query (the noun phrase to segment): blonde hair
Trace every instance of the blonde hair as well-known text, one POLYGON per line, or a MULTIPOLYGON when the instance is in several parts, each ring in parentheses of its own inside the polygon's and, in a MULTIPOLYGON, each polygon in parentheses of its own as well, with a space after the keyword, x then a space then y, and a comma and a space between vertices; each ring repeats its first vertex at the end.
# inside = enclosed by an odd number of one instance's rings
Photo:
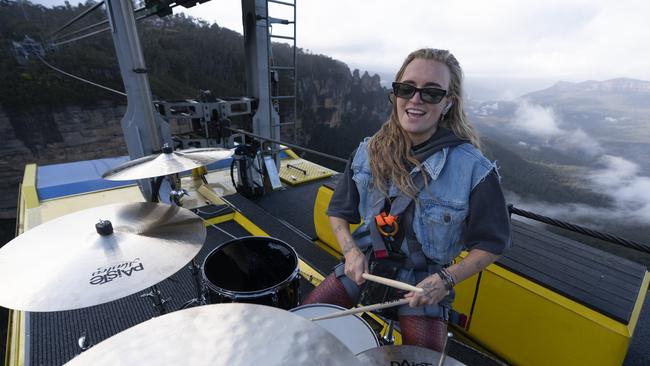
MULTIPOLYGON (((402 128, 398 120, 396 103, 394 101, 392 111, 389 118, 371 138, 368 145, 368 151, 374 187, 387 195, 388 182, 392 181, 400 190, 412 198, 415 198, 418 192, 407 168, 413 166, 423 167, 411 151, 412 143, 406 132, 402 128)), ((425 48, 414 51, 408 55, 395 77, 396 82, 401 80, 407 66, 416 59, 436 60, 446 65, 449 69, 451 78, 447 95, 452 103, 451 109, 444 115, 438 126, 449 128, 457 137, 465 139, 478 148, 480 148, 480 143, 478 135, 468 120, 464 110, 463 93, 463 72, 456 58, 447 50, 425 48)))

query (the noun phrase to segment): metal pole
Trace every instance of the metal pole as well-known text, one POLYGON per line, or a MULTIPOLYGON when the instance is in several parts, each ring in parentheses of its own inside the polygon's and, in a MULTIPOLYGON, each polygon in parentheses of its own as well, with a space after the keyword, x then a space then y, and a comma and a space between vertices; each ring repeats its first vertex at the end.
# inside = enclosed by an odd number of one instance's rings
MULTIPOLYGON (((165 143, 171 144, 171 133, 168 125, 158 114, 154 109, 147 71, 137 31, 132 4, 130 0, 106 0, 106 8, 121 73, 127 95, 127 109, 121 123, 130 158, 134 159, 152 154, 161 151, 161 146, 165 143)), ((152 189, 150 181, 143 180, 138 182, 145 197, 150 197, 152 189)))

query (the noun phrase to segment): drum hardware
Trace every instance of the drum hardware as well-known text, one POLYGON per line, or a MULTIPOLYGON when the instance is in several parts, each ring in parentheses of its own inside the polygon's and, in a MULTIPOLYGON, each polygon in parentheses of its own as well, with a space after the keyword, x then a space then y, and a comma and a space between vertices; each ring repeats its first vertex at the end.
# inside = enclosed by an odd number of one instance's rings
POLYGON ((81 350, 83 352, 92 347, 93 345, 88 340, 86 335, 86 331, 84 330, 81 336, 81 337, 78 338, 78 346, 81 350))
POLYGON ((184 309, 195 306, 207 305, 206 294, 206 288, 204 283, 201 277, 201 269, 197 262, 193 259, 188 267, 190 269, 192 277, 194 281, 196 293, 196 297, 195 297, 184 303, 181 307, 181 309, 184 309))
POLYGON ((162 292, 158 289, 157 285, 152 285, 149 292, 139 296, 142 298, 148 297, 152 302, 154 308, 158 316, 166 314, 167 310, 165 304, 172 298, 170 297, 166 298, 162 298, 162 292))
POLYGON ((177 206, 181 206, 182 208, 182 197, 186 196, 190 196, 187 190, 180 188, 176 188, 178 189, 172 189, 169 194, 170 202, 171 202, 177 206))
POLYGON ((445 363, 446 355, 446 349, 449 339, 453 337, 453 335, 450 331, 449 333, 448 331, 447 336, 443 345, 441 354, 437 366, 441 366, 445 363))
POLYGON ((138 324, 103 341, 69 361, 68 365, 112 366, 117 365, 194 365, 198 366, 217 365, 258 365, 281 366, 292 364, 347 366, 362 365, 359 361, 341 341, 321 327, 295 314, 272 307, 242 303, 209 305, 176 311, 138 324))
POLYGON ((381 340, 382 340, 383 345, 393 345, 395 340, 394 337, 394 322, 396 322, 392 319, 388 319, 388 322, 386 331, 384 335, 381 340))
POLYGON ((129 203, 101 206, 75 212, 44 223, 29 230, 15 238, 0 249, 0 305, 13 309, 39 312, 72 310, 106 303, 144 290, 171 276, 198 254, 206 237, 206 230, 201 218, 187 209, 158 203, 129 203))

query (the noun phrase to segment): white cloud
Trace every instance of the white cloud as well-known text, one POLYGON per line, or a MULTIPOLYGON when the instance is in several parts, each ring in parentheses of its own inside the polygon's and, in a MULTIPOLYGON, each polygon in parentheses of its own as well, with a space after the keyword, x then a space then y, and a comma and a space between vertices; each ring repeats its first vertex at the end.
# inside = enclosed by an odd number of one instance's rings
MULTIPOLYGON (((650 48, 642 47, 650 37, 650 29, 647 25, 647 16, 650 12, 650 2, 643 0, 552 0, 541 2, 510 0, 483 1, 473 0, 438 2, 427 0, 413 0, 406 2, 390 0, 358 1, 336 0, 320 1, 298 0, 297 13, 297 35, 299 47, 331 56, 349 64, 353 68, 358 68, 380 73, 394 73, 410 50, 425 46, 450 49, 458 57, 468 76, 562 79, 572 81, 591 79, 599 80, 623 76, 650 80, 650 48)), ((241 0, 212 0, 189 9, 178 7, 173 12, 183 12, 241 32, 241 0)), ((271 16, 291 18, 291 8, 271 4, 271 16)), ((47 5, 63 4, 63 0, 43 0, 35 2, 47 5)), ((274 31, 279 32, 281 27, 275 26, 274 31)))
POLYGON ((531 103, 525 99, 518 101, 518 105, 514 117, 510 122, 511 127, 527 134, 535 140, 542 140, 546 146, 562 151, 573 153, 577 152, 581 153, 585 153, 592 157, 596 157, 602 155, 603 149, 599 143, 581 129, 575 129, 571 130, 562 128, 559 118, 552 108, 546 107, 531 103))
POLYGON ((512 123, 513 127, 526 133, 534 137, 546 138, 555 137, 560 135, 565 132, 561 129, 556 122, 556 116, 552 109, 531 103, 526 100, 519 101, 519 103, 512 123))
POLYGON ((636 164, 620 157, 609 155, 604 155, 598 160, 603 168, 595 170, 586 176, 587 183, 591 183, 589 187, 595 192, 610 197, 613 203, 612 207, 595 207, 581 203, 567 202, 556 204, 538 200, 526 199, 512 192, 507 192, 508 201, 515 202, 517 207, 558 219, 587 225, 599 230, 602 223, 619 223, 625 225, 650 225, 650 177, 638 175, 640 169, 636 164))

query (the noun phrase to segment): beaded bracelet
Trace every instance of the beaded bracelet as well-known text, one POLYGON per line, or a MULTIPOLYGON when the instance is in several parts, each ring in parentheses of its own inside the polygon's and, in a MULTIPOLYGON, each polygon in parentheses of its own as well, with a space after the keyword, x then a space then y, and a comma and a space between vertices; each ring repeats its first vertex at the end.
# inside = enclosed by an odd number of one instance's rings
POLYGON ((453 277, 446 268, 442 268, 438 273, 441 278, 445 283, 445 287, 449 292, 455 285, 455 281, 453 277))

